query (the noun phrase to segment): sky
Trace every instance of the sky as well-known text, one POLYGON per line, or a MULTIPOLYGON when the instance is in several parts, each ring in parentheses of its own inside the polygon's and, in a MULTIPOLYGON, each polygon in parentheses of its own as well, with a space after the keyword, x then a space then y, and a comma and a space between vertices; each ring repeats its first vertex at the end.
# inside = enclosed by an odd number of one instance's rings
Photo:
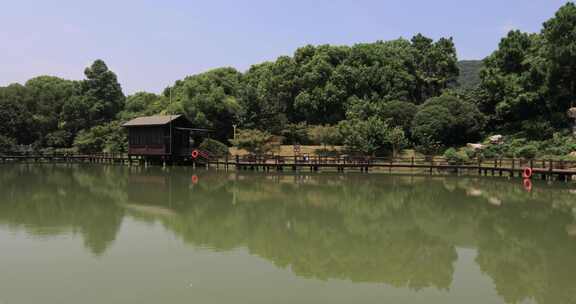
POLYGON ((126 95, 143 90, 158 93, 178 79, 214 68, 228 66, 244 71, 251 65, 274 59, 282 55, 291 55, 299 47, 309 44, 351 45, 358 43, 411 37, 418 32, 435 39, 453 36, 460 59, 482 59, 496 49, 500 39, 512 28, 532 33, 540 31, 543 22, 552 17, 557 9, 569 1, 553 0, 485 0, 481 1, 451 0, 304 0, 281 1, 267 0, 138 0, 103 0, 93 1, 71 0, 0 0, 0 87, 16 82, 21 83, 38 75, 51 75, 69 79, 84 79, 83 69, 97 59, 103 59, 117 75, 126 95))

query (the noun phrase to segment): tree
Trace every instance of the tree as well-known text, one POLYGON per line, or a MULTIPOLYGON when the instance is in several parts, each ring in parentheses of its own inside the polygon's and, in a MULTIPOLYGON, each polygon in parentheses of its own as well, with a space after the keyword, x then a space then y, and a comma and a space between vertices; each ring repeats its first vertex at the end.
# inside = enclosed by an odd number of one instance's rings
POLYGON ((401 101, 390 101, 382 105, 380 111, 379 111, 382 118, 388 121, 390 125, 394 126, 398 126, 402 128, 405 132, 409 132, 412 121, 418 110, 418 107, 414 104, 409 102, 401 101))
POLYGON ((115 118, 116 114, 122 110, 124 106, 125 98, 120 85, 114 72, 110 71, 104 61, 97 59, 91 66, 86 68, 84 72, 87 79, 82 82, 82 95, 86 98, 83 100, 89 102, 88 115, 88 119, 90 126, 105 122, 109 122, 115 118))
POLYGON ((511 30, 506 37, 502 39, 497 50, 485 60, 484 67, 481 71, 481 89, 485 92, 479 102, 479 107, 487 115, 491 125, 500 127, 498 129, 506 131, 521 130, 521 121, 537 118, 539 116, 549 117, 545 104, 542 102, 544 97, 542 89, 545 77, 544 69, 541 65, 542 60, 538 58, 540 54, 538 50, 541 40, 539 36, 511 30))
MULTIPOLYGON (((487 114, 491 124, 495 130, 510 132, 523 132, 521 135, 537 139, 542 137, 542 133, 534 131, 529 121, 535 121, 546 129, 553 130, 569 127, 569 120, 565 113, 573 103, 576 98, 576 41, 576 7, 573 3, 569 2, 558 10, 553 18, 544 23, 542 31, 537 34, 523 33, 519 31, 511 31, 501 41, 497 50, 485 60, 485 65, 481 72, 481 88, 483 92, 483 98, 479 100, 480 109, 487 114)), ((551 136, 549 131, 545 136, 551 136)))
POLYGON ((114 153, 127 152, 127 134, 123 127, 122 128, 118 122, 113 122, 80 131, 74 141, 74 147, 81 153, 86 153, 86 154, 103 152, 114 153))
POLYGON ((236 139, 231 142, 238 148, 246 150, 250 153, 255 154, 264 154, 271 150, 272 148, 271 142, 272 138, 271 134, 267 132, 253 129, 246 130, 238 130, 236 139))
POLYGON ((198 127, 212 129, 217 139, 221 141, 227 141, 232 135, 232 125, 238 121, 238 116, 240 112, 240 104, 238 99, 241 74, 233 68, 220 68, 187 78, 184 85, 185 95, 182 105, 183 110, 187 117, 198 127))
POLYGON ((240 119, 242 128, 252 128, 270 131, 277 134, 281 132, 289 121, 296 122, 293 117, 293 102, 297 88, 295 82, 295 66, 290 57, 279 57, 275 63, 268 62, 252 66, 244 75, 242 79, 241 103, 242 109, 240 119))
POLYGON ((299 123, 293 123, 287 124, 285 128, 282 133, 285 139, 285 143, 290 144, 308 144, 309 142, 308 125, 303 122, 299 123))
MULTIPOLYGON (((569 107, 573 106, 576 98, 576 6, 573 2, 568 2, 558 10, 553 18, 544 23, 542 34, 545 43, 543 48, 544 56, 547 60, 549 74, 547 80, 547 85, 554 99, 548 101, 548 106, 553 113, 565 113, 569 107)), ((565 118, 564 123, 567 123, 567 117, 558 115, 557 119, 565 118)))
POLYGON ((138 92, 134 94, 127 97, 126 100, 125 106, 123 111, 119 113, 119 118, 126 121, 139 116, 148 116, 155 115, 164 114, 168 113, 169 99, 163 96, 157 95, 152 93, 144 92, 138 92))
POLYGON ((469 141, 478 140, 485 123, 485 118, 475 105, 465 101, 453 95, 445 94, 443 96, 432 98, 422 105, 420 110, 415 117, 412 126, 412 132, 414 137, 420 141, 425 138, 430 137, 434 140, 442 143, 446 145, 452 145, 463 144, 469 141))
POLYGON ((31 115, 26 105, 31 103, 29 91, 24 86, 17 84, 13 84, 6 87, 0 87, 0 135, 15 140, 17 144, 32 144, 36 138, 34 129, 36 128, 30 120, 31 115))
POLYGON ((68 132, 60 128, 64 122, 61 115, 63 107, 72 97, 80 94, 80 83, 77 81, 72 81, 50 76, 40 76, 28 80, 25 85, 30 95, 31 102, 27 106, 29 111, 34 114, 28 120, 35 126, 34 131, 36 140, 43 145, 63 147, 71 145, 70 136, 68 132))
POLYGON ((389 142, 389 127, 386 122, 375 116, 373 116, 365 120, 354 119, 341 121, 338 125, 338 128, 341 134, 343 142, 348 149, 354 152, 360 152, 364 154, 373 154, 377 151, 385 147, 389 142))
POLYGON ((71 97, 63 106, 60 116, 61 123, 58 125, 61 129, 65 130, 73 135, 73 137, 81 130, 90 127, 90 119, 87 114, 90 110, 91 105, 93 104, 94 100, 89 97, 80 95, 76 95, 71 97))
POLYGON ((320 144, 324 146, 324 149, 328 145, 334 145, 338 144, 341 140, 340 134, 337 126, 321 125, 317 126, 314 126, 309 129, 309 136, 315 144, 320 144))
POLYGON ((426 37, 421 34, 416 34, 411 40, 415 61, 415 74, 417 83, 417 87, 412 96, 414 100, 420 103, 432 97, 440 95, 443 89, 447 88, 448 84, 455 83, 459 73, 456 51, 452 38, 442 38, 435 42, 431 39, 426 37))
POLYGON ((406 135, 404 131, 401 127, 393 127, 388 133, 387 137, 392 147, 392 153, 393 157, 397 157, 398 153, 403 146, 407 144, 407 140, 406 135))
POLYGON ((433 105, 422 108, 416 115, 412 124, 412 136, 416 141, 418 143, 423 145, 437 142, 444 143, 451 141, 448 132, 454 124, 454 119, 448 109, 439 105, 433 105))

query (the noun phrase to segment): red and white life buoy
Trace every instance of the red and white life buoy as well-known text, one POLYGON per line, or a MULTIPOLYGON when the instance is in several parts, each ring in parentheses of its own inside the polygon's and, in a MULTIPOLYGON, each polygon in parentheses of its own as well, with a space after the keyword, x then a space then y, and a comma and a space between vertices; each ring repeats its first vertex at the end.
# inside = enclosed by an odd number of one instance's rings
POLYGON ((193 175, 191 178, 192 185, 193 184, 197 184, 199 180, 199 179, 197 175, 193 175))
POLYGON ((525 179, 530 179, 532 177, 533 173, 533 172, 532 168, 528 167, 527 167, 523 170, 522 177, 525 179))
POLYGON ((196 159, 199 155, 199 151, 197 150, 193 150, 191 154, 192 158, 196 159))

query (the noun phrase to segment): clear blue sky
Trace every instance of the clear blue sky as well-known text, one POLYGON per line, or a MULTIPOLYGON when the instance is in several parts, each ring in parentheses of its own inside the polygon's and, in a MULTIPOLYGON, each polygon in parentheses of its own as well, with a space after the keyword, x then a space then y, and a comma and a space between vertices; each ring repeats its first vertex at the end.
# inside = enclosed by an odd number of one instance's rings
POLYGON ((274 59, 281 55, 291 55, 295 49, 306 44, 350 44, 409 37, 419 32, 434 38, 454 36, 460 59, 480 59, 490 54, 508 30, 515 29, 531 32, 539 31, 543 22, 553 16, 554 12, 567 1, 555 0, 489 0, 477 1, 455 0, 347 0, 294 0, 290 1, 256 0, 230 1, 218 0, 102 0, 94 1, 72 0, 5 0, 0 9, 0 86, 15 82, 22 83, 32 77, 45 74, 71 79, 83 79, 83 68, 99 57, 118 75, 126 94, 142 90, 159 92, 174 81, 188 75, 223 66, 232 66, 244 71, 252 64, 274 59))

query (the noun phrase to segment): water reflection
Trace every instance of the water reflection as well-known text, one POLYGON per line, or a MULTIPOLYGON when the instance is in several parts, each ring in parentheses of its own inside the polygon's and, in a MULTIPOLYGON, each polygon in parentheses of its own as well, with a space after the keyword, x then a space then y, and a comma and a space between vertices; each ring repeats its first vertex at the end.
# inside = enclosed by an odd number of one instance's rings
POLYGON ((30 166, 5 167, 0 174, 0 226, 43 238, 63 234, 81 234, 88 251, 97 256, 104 255, 113 244, 125 216, 142 221, 159 223, 190 245, 224 251, 242 247, 282 268, 289 269, 298 276, 322 280, 343 279, 355 282, 381 283, 418 290, 428 287, 447 291, 453 283, 458 248, 469 248, 477 251, 476 264, 494 281, 498 294, 509 304, 531 299, 539 303, 571 303, 576 301, 576 196, 569 186, 536 184, 532 192, 526 192, 519 181, 484 179, 435 178, 410 176, 322 175, 297 176, 285 175, 263 175, 240 173, 194 172, 179 168, 164 170, 157 168, 30 166))

